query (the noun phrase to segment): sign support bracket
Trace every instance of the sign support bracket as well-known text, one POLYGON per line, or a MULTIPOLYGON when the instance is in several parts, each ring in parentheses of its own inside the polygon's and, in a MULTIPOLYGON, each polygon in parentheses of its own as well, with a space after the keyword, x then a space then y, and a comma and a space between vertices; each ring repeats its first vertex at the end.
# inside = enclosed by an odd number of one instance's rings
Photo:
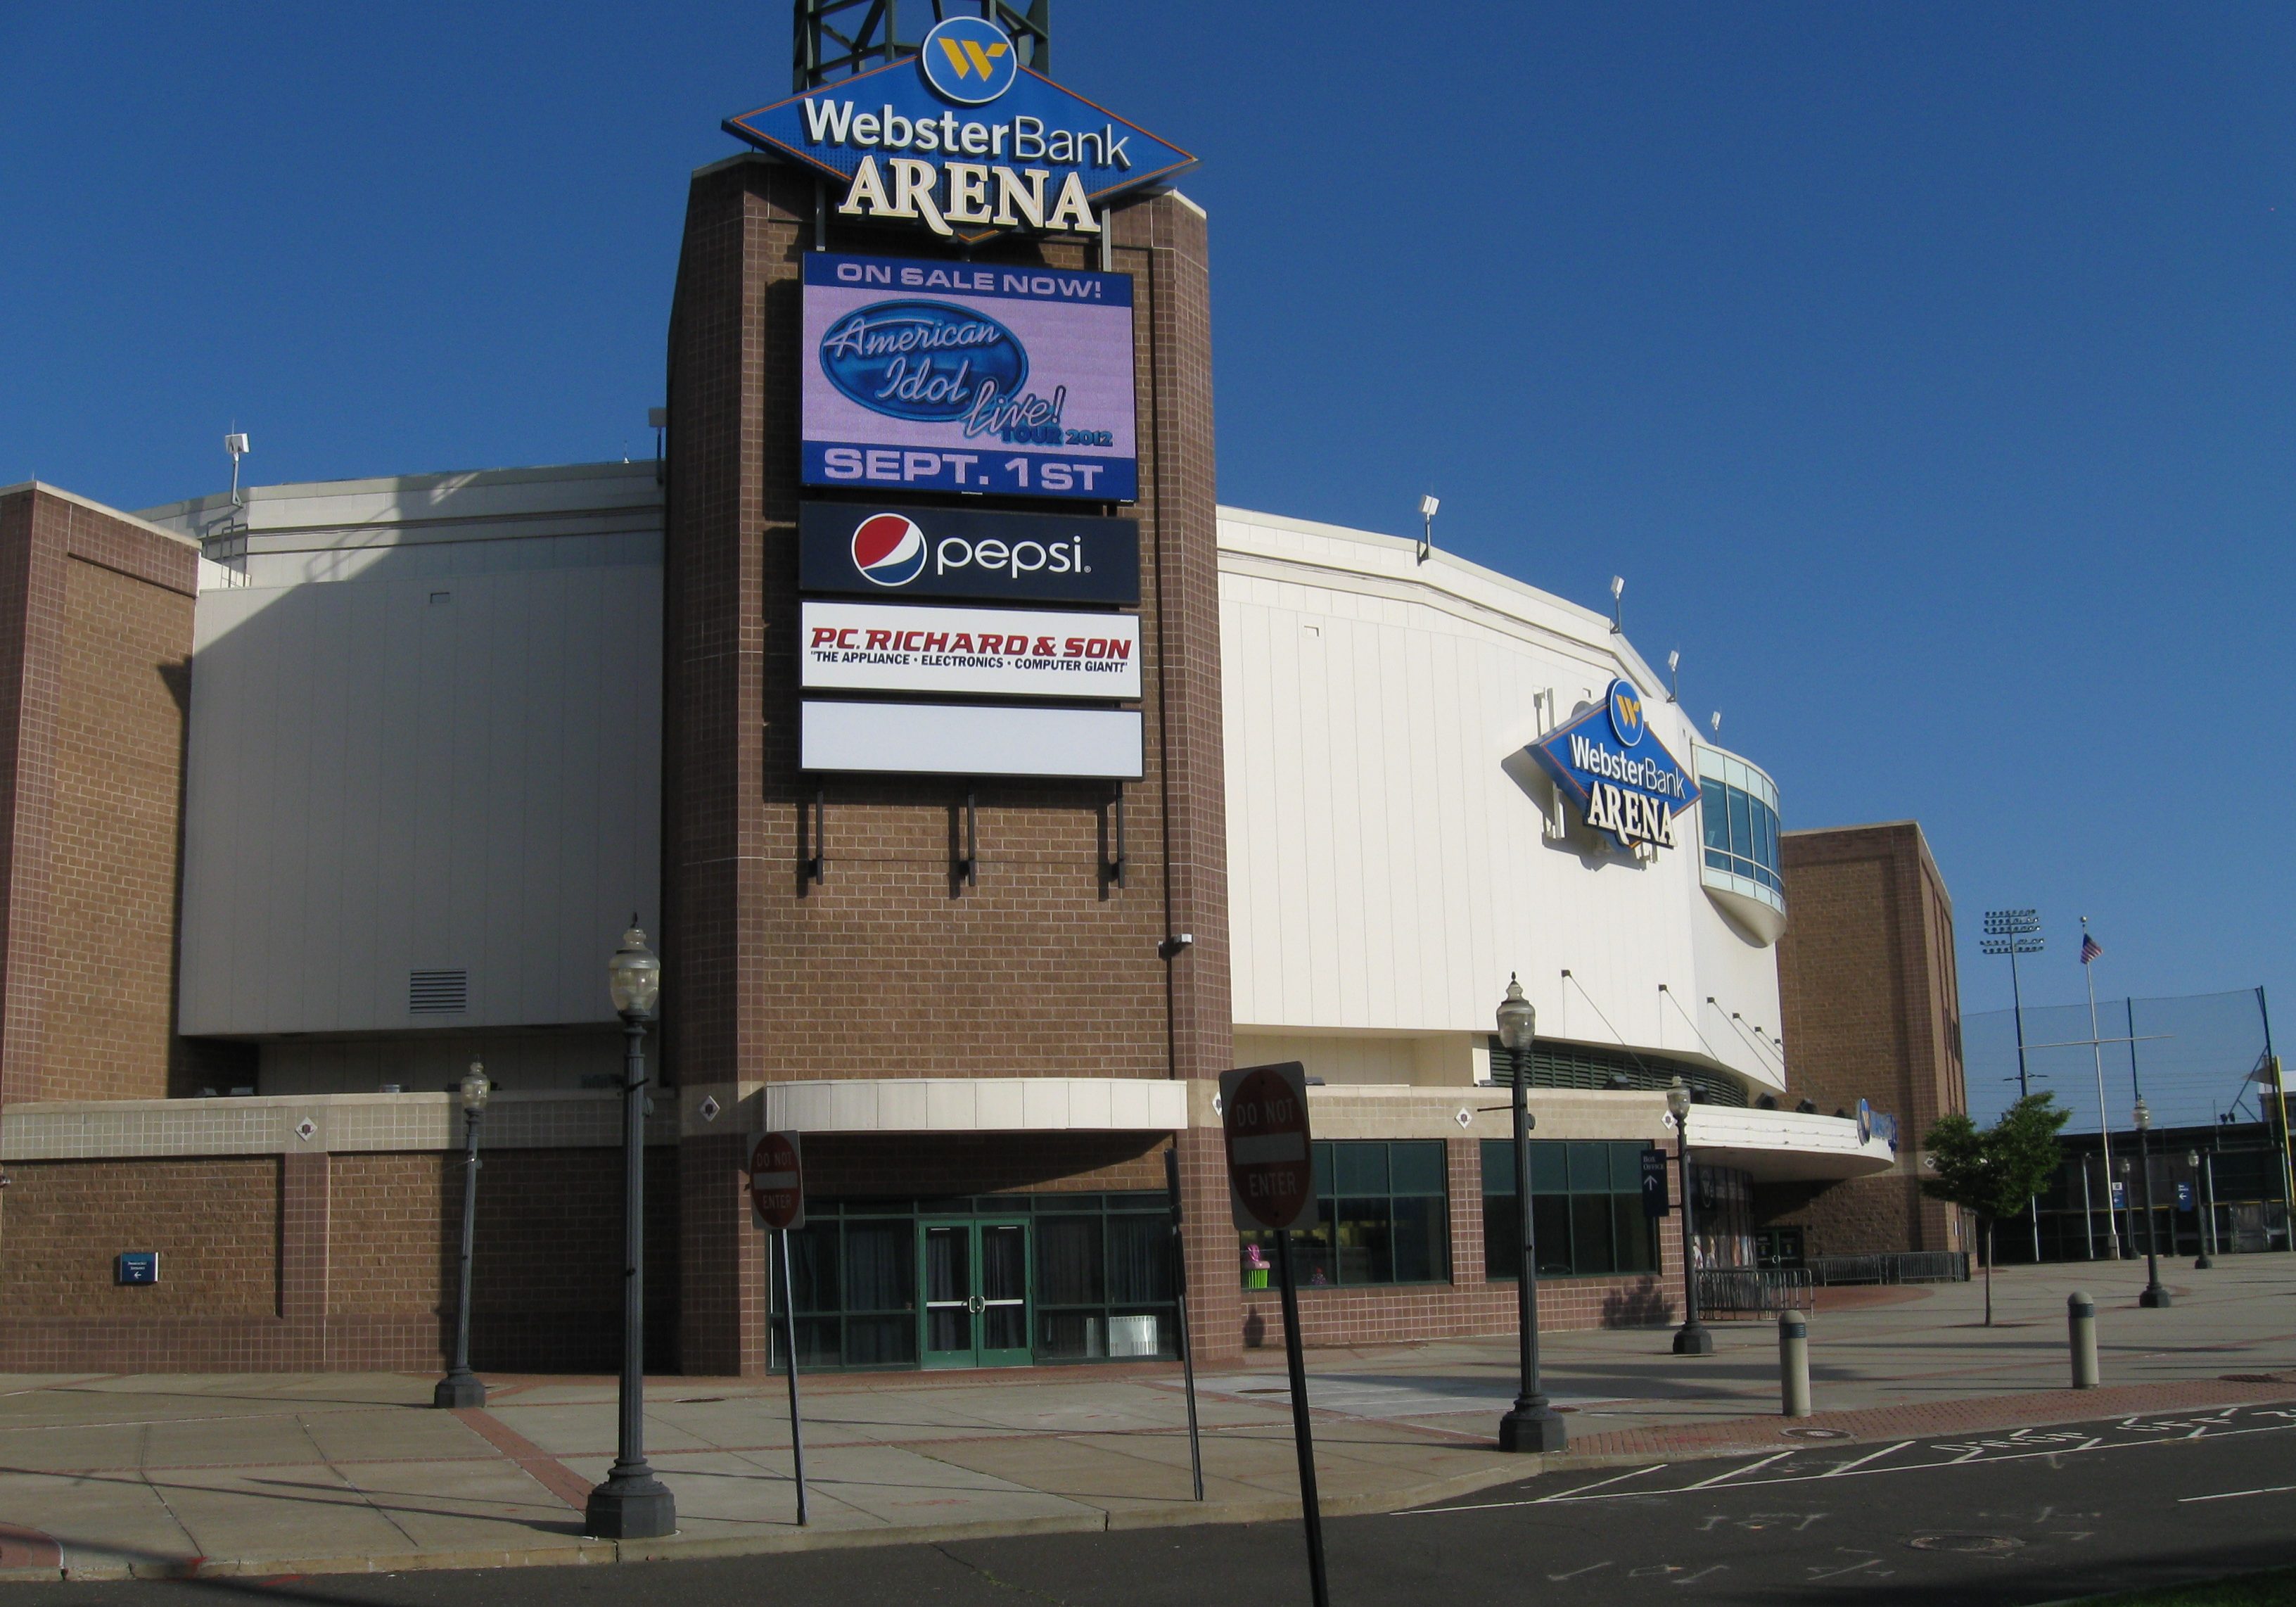
POLYGON ((824 838, 824 827, 825 809, 825 788, 817 787, 810 805, 809 856, 802 862, 800 887, 825 882, 825 852, 824 838))

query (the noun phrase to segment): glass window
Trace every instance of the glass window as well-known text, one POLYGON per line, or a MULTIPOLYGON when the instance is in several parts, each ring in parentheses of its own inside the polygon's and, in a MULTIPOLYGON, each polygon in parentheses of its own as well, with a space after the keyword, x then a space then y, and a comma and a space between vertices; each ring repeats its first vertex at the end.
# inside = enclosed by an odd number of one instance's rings
MULTIPOLYGON (((1655 1271, 1657 1264, 1655 1225, 1643 1216, 1640 1192, 1641 1155, 1648 1146, 1636 1142, 1533 1141, 1531 1147, 1532 1224, 1540 1277, 1655 1271)), ((1486 1276, 1495 1282, 1517 1277, 1520 1260, 1512 1142, 1494 1139, 1481 1145, 1486 1276)))
POLYGON ((1751 816, 1751 800, 1747 794, 1734 788, 1726 789, 1726 804, 1729 819, 1730 844, 1733 854, 1742 857, 1752 857, 1754 851, 1751 816))
MULTIPOLYGON (((1319 1193, 1319 1218, 1294 1228, 1295 1274, 1303 1288, 1446 1281, 1450 1276, 1445 1146, 1441 1141, 1315 1143, 1312 1158, 1319 1193)), ((1246 1287, 1269 1287, 1276 1255, 1273 1234, 1243 1234, 1241 1267, 1246 1287)))
POLYGON ((1726 804, 1724 800, 1726 790, 1719 782, 1706 782, 1702 789, 1705 791, 1704 807, 1702 810, 1705 847, 1710 850, 1710 863, 1714 863, 1713 855, 1718 852, 1726 859, 1729 845, 1726 804))

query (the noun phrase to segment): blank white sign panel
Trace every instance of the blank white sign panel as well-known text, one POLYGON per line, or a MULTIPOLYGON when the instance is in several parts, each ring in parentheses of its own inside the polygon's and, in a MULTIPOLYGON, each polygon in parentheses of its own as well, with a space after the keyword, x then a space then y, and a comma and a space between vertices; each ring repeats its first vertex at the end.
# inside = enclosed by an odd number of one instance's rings
POLYGON ((1143 727, 1140 711, 809 701, 801 705, 801 765, 805 770, 1072 777, 1133 781, 1143 775, 1143 727))

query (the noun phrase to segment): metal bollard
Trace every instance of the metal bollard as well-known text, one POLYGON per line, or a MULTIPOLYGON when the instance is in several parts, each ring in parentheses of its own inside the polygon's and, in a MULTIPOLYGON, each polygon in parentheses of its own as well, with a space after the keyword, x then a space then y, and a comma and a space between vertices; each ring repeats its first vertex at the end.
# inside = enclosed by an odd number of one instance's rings
POLYGON ((1783 1415, 1798 1419, 1812 1415, 1808 1348, 1808 1322, 1800 1312, 1790 1310, 1781 1313, 1779 1319, 1779 1344, 1783 1415))
POLYGON ((2072 1389, 2085 1390, 2099 1388, 2100 1377, 2095 1327, 2095 1307, 2087 1293, 2076 1291, 2067 1298, 2072 1389))

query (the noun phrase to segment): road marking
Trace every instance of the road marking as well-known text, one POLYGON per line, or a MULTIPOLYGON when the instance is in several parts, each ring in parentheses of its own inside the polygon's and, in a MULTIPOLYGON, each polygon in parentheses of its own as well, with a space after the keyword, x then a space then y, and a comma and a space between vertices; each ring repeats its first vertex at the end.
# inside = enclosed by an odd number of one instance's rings
POLYGON ((1570 1491, 1542 1498, 1546 1502, 1563 1500, 1590 1490, 1604 1488, 1669 1465, 1666 1464, 1659 1464, 1634 1469, 1590 1484, 1578 1487, 1570 1491))
POLYGON ((1732 1469, 1709 1479, 1684 1487, 1685 1490, 1698 1490, 1718 1485, 1740 1474, 1755 1472, 1795 1454, 1793 1450, 1779 1452, 1751 1464, 1732 1469))
POLYGON ((1613 1566, 1609 1560, 1562 1573, 1552 1573, 1547 1576, 1551 1582, 1560 1582, 1613 1566))
MULTIPOLYGON (((2051 1459, 2087 1451, 2104 1451, 2192 1442, 2183 1438, 2169 1440, 2154 1439, 2107 1442, 2094 1435, 2079 1446, 2041 1448, 1972 1462, 1986 1447, 1968 1447, 1965 1441, 1948 1442, 1955 1448, 1967 1453, 1948 1461, 1862 1467, 1845 1476, 1860 1477, 1931 1471, 1964 1466, 1989 1466, 2004 1463, 2038 1459, 2051 1459)), ((1393 1515, 1415 1515, 1492 1510, 1577 1500, 1601 1501, 1617 1498, 1647 1499, 1705 1489, 1795 1453, 1790 1451, 1733 1469, 1718 1478, 1676 1488, 1644 1491, 1621 1491, 1588 1495, 1569 1492, 1550 1496, 1454 1506, 1430 1506, 1409 1509, 1393 1515)), ((1792 1473, 1727 1486, 1727 1489, 1751 1488, 1846 1475, 1840 1469, 1821 1472, 1792 1473)), ((2206 1437, 2207 1440, 2296 1431, 2296 1422, 2240 1429, 2226 1429, 2206 1437)), ((1633 1471, 1648 1472, 1669 1464, 1660 1464, 1633 1471)), ((1592 1491, 1600 1486, 1582 1487, 1592 1491)))
POLYGON ((2178 1498, 2179 1504, 2185 1504, 2228 1499, 2270 1493, 2284 1493, 2296 1489, 2296 1485, 2285 1485, 2190 1496, 2178 1498))
POLYGON ((1917 1443, 1916 1441, 1905 1441, 1874 1451, 1846 1464, 1839 1464, 1820 1477, 1834 1477, 1843 1475, 1867 1464, 1917 1443))

